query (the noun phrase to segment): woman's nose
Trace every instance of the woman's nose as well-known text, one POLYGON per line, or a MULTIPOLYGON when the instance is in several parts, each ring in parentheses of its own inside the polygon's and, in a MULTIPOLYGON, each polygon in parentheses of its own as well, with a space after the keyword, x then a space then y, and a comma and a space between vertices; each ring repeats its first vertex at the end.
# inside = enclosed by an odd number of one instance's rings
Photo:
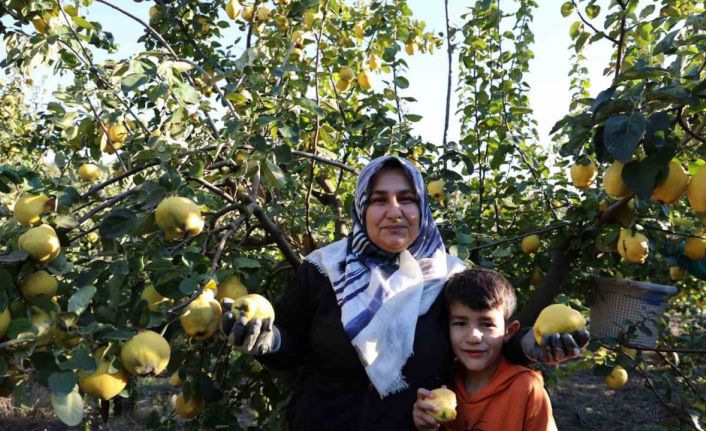
POLYGON ((402 212, 401 207, 398 202, 394 199, 393 199, 389 202, 387 210, 387 216, 391 218, 399 218, 402 216, 402 212))

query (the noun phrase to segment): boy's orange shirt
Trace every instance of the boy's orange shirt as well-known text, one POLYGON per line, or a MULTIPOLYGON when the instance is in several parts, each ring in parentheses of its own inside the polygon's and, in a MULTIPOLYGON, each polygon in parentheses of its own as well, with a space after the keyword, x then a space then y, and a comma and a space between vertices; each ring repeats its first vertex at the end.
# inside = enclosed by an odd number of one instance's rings
POLYGON ((472 396, 468 393, 464 384, 463 373, 459 371, 456 375, 452 389, 457 394, 457 419, 441 428, 448 431, 557 431, 552 412, 551 404, 540 373, 521 366, 512 364, 502 358, 499 366, 488 385, 472 396))

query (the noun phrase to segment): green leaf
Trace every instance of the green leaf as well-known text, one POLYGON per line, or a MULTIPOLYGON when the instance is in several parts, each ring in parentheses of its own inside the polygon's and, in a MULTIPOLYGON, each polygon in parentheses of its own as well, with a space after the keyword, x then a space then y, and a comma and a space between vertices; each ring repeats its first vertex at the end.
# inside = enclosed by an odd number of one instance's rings
POLYGON ((88 285, 83 287, 78 291, 73 294, 70 298, 68 302, 68 311, 80 315, 88 306, 90 304, 93 297, 97 291, 96 287, 92 285, 88 285))
POLYGON ((314 100, 304 97, 296 99, 296 103, 303 108, 313 113, 320 118, 324 117, 325 113, 316 103, 314 100))
POLYGON ((641 199, 646 200, 650 199, 651 194, 654 189, 664 177, 668 171, 668 167, 657 160, 649 158, 641 161, 635 160, 628 163, 623 167, 622 174, 622 178, 629 190, 636 194, 641 199))
POLYGON ((261 267, 261 264, 256 260, 250 258, 244 257, 239 257, 234 260, 234 267, 241 269, 256 269, 261 267))
POLYGON ((108 239, 115 239, 126 234, 136 226, 137 222, 135 214, 131 211, 127 209, 115 209, 103 219, 100 225, 99 232, 101 237, 108 239))
POLYGON ((63 396, 51 393, 51 403, 57 416, 64 423, 69 426, 76 426, 80 424, 83 418, 84 402, 77 389, 67 395, 63 396))
POLYGON ((200 100, 200 94, 192 87, 188 84, 184 83, 178 83, 173 89, 174 94, 176 98, 180 103, 189 105, 198 104, 200 100))
POLYGON ((675 30, 666 35, 655 47, 653 53, 658 54, 664 53, 665 54, 673 54, 677 51, 677 47, 674 45, 674 41, 680 30, 675 30))
POLYGON ((619 161, 626 163, 631 159, 637 147, 645 132, 646 126, 646 117, 640 112, 636 112, 631 115, 620 115, 612 117, 605 122, 604 136, 603 140, 608 151, 619 161))
POLYGON ((149 82, 150 78, 146 75, 142 73, 133 73, 125 76, 121 81, 121 87, 124 92, 128 92, 132 91, 145 84, 149 82))
POLYGON ((409 81, 405 78, 401 76, 399 76, 394 79, 394 83, 396 84, 398 88, 403 89, 405 89, 409 87, 409 81))
POLYGON ((32 323, 30 319, 24 317, 20 318, 13 318, 8 329, 6 335, 8 339, 16 339, 20 334, 25 333, 32 333, 32 323))
POLYGON ((284 174, 276 163, 266 160, 264 165, 260 166, 262 167, 263 178, 266 184, 271 187, 278 188, 284 187, 286 184, 286 179, 284 174))
POLYGON ((561 7, 561 14, 563 17, 567 17, 572 14, 574 10, 574 6, 572 2, 568 1, 564 3, 563 3, 561 7))
POLYGON ((70 208, 74 204, 80 200, 80 195, 77 190, 73 187, 66 187, 57 193, 57 198, 60 206, 64 208, 70 208))
POLYGON ((405 119, 411 122, 416 122, 420 121, 423 117, 420 115, 412 114, 408 114, 404 116, 405 119))
POLYGON ((579 21, 575 21, 570 27, 569 33, 571 38, 571 39, 575 39, 578 35, 582 27, 582 23, 579 21))
POLYGON ((49 387, 53 394, 65 396, 71 393, 77 385, 78 381, 77 375, 71 371, 64 371, 60 372, 55 372, 50 375, 48 379, 49 387))
POLYGON ((586 6, 585 10, 587 15, 590 19, 592 19, 596 18, 599 14, 601 9, 600 6, 593 4, 586 6))
POLYGON ((96 370, 97 366, 95 359, 91 357, 88 349, 82 347, 73 353, 73 355, 66 361, 58 364, 60 370, 69 370, 76 369, 88 372, 92 372, 96 370))
POLYGON ((199 287, 201 279, 201 277, 195 276, 191 276, 182 280, 179 284, 179 291, 185 295, 189 295, 196 291, 199 287))
POLYGON ((647 93, 647 100, 658 100, 670 103, 678 106, 689 105, 694 105, 698 104, 698 100, 692 96, 688 90, 679 84, 675 84, 662 87, 647 93))
POLYGON ((20 250, 16 250, 4 255, 0 255, 0 263, 15 263, 24 261, 28 258, 28 253, 24 251, 20 250))

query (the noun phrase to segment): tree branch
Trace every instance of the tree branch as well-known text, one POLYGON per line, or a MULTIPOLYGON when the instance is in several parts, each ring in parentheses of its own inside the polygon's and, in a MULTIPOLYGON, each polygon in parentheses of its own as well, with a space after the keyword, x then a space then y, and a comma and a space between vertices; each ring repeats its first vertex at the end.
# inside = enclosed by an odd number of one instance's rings
POLYGON ((136 167, 126 172, 108 180, 104 182, 93 186, 80 197, 83 199, 85 199, 114 183, 154 166, 159 165, 161 161, 159 159, 155 159, 142 166, 136 167))
POLYGON ((358 170, 347 165, 336 161, 325 158, 324 157, 309 153, 296 150, 292 150, 291 153, 298 156, 303 157, 309 158, 320 162, 334 166, 352 173, 356 175, 360 174, 358 170))

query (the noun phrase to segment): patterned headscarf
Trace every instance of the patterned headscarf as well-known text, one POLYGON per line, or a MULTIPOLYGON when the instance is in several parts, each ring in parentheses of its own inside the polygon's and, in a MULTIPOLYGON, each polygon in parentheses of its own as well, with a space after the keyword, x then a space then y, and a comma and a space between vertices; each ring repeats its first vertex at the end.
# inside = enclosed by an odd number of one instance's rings
POLYGON ((459 259, 446 254, 443 242, 433 219, 421 174, 411 163, 404 159, 392 156, 384 156, 371 161, 360 174, 356 187, 352 234, 347 238, 331 244, 310 254, 307 259, 329 278, 341 310, 341 320, 346 334, 356 349, 370 379, 381 397, 405 389, 407 385, 401 371, 412 352, 417 318, 426 313, 441 291, 446 280, 450 275, 463 269, 463 264, 459 259), (420 214, 419 234, 406 251, 394 254, 383 251, 370 240, 366 232, 364 222, 373 179, 380 169, 387 166, 400 168, 410 181, 418 199, 420 214))

